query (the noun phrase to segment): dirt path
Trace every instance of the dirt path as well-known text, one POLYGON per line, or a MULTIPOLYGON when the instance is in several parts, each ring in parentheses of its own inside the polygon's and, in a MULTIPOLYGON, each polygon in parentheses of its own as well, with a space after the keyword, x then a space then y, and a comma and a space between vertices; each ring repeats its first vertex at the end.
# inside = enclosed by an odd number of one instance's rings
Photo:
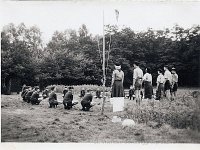
MULTIPOLYGON (((100 143, 104 142, 107 143, 114 142, 121 143, 155 142, 164 143, 168 142, 169 143, 180 142, 199 143, 199 134, 195 135, 192 131, 184 129, 174 129, 167 125, 162 127, 158 129, 153 129, 147 125, 141 124, 136 125, 136 127, 131 129, 129 128, 122 129, 121 123, 112 123, 111 120, 114 114, 112 112, 112 108, 109 102, 106 103, 105 111, 105 115, 101 116, 100 111, 101 105, 96 105, 92 110, 92 112, 85 112, 78 110, 81 108, 79 104, 71 110, 64 110, 62 105, 59 105, 57 109, 52 109, 48 108, 48 104, 47 100, 43 100, 40 105, 32 105, 22 101, 19 95, 1 95, 1 136, 2 142, 67 142, 65 143, 74 142, 79 142, 100 143)), ((99 102, 99 100, 95 98, 95 102, 99 102)), ((61 95, 59 95, 59 99, 61 99, 61 95)), ((75 99, 79 100, 75 95, 75 99)))

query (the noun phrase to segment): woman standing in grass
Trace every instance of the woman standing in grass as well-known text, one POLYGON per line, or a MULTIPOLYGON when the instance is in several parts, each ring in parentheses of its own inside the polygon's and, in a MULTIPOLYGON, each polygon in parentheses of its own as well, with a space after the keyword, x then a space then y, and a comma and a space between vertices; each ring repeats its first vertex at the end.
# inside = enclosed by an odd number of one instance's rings
POLYGON ((172 72, 171 70, 172 76, 172 89, 171 90, 172 98, 173 100, 176 96, 176 94, 178 86, 178 76, 176 72, 175 68, 172 68, 172 72))
POLYGON ((156 96, 156 100, 160 100, 163 96, 164 92, 164 84, 165 78, 164 77, 161 69, 158 70, 157 85, 156 96))
POLYGON ((152 75, 150 73, 150 69, 148 68, 146 68, 145 71, 146 72, 143 77, 144 87, 144 98, 147 99, 152 99, 153 92, 152 83, 152 75))
POLYGON ((124 77, 124 73, 121 69, 121 65, 116 64, 115 66, 115 70, 113 71, 112 78, 112 84, 111 82, 112 90, 112 97, 122 97, 124 96, 123 85, 124 77))

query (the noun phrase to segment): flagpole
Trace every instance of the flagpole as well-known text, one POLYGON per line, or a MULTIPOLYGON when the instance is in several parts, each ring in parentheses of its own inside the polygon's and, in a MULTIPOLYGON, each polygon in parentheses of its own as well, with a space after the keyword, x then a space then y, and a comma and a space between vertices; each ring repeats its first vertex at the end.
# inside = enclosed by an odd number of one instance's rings
POLYGON ((105 71, 105 40, 104 25, 104 9, 103 11, 103 67, 102 65, 103 73, 103 100, 101 112, 101 114, 102 116, 104 112, 105 98, 106 100, 105 93, 105 84, 106 80, 105 71))

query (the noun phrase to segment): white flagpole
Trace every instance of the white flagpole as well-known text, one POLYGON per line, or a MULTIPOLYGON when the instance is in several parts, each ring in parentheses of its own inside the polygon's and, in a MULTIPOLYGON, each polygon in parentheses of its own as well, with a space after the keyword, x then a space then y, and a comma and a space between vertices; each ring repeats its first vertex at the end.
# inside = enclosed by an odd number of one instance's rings
POLYGON ((104 106, 106 97, 105 96, 105 84, 106 80, 105 71, 105 40, 104 25, 104 10, 103 12, 103 68, 102 66, 103 72, 103 100, 101 112, 101 115, 103 115, 104 111, 104 106))

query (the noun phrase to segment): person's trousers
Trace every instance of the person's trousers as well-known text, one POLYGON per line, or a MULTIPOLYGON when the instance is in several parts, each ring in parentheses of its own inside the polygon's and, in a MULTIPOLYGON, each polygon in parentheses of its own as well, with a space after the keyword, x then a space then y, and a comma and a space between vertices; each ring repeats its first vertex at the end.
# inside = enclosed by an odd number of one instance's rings
POLYGON ((90 111, 88 110, 92 107, 91 103, 86 101, 82 101, 81 103, 82 107, 82 110, 85 111, 90 111))

